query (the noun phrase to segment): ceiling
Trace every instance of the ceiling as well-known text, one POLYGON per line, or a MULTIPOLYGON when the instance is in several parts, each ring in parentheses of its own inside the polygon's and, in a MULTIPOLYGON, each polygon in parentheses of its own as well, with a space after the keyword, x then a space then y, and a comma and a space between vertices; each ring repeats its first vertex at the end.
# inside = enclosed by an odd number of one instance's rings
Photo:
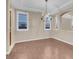
MULTIPOLYGON (((37 12, 43 12, 45 10, 45 5, 46 3, 45 3, 45 0, 11 0, 11 7, 16 8, 16 9, 29 10, 29 11, 37 11, 37 12)), ((64 9, 67 6, 67 9, 68 7, 70 8, 70 7, 72 7, 72 2, 73 0, 48 0, 47 7, 48 8, 48 12, 53 14, 54 12, 57 12, 63 8, 64 9), (64 8, 63 7, 64 7, 64 8)))

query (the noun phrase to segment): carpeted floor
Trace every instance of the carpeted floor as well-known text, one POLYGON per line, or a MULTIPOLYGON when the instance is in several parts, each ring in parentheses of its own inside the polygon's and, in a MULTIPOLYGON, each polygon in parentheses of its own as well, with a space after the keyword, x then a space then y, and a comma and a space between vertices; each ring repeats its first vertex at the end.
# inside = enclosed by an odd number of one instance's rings
POLYGON ((7 59, 73 59, 73 46, 63 42, 50 38, 48 39, 39 40, 27 42, 17 43, 14 47, 12 51, 8 57, 7 55, 7 59))

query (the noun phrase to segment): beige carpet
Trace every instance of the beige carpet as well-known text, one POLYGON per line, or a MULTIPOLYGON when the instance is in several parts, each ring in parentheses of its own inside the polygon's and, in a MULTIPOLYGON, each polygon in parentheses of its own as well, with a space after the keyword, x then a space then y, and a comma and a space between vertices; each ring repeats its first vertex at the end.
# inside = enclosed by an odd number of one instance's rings
POLYGON ((64 43, 60 41, 50 38, 48 39, 39 40, 27 42, 17 43, 13 49, 10 55, 6 57, 8 58, 6 59, 73 59, 73 49, 72 45, 70 45, 66 43, 64 43))

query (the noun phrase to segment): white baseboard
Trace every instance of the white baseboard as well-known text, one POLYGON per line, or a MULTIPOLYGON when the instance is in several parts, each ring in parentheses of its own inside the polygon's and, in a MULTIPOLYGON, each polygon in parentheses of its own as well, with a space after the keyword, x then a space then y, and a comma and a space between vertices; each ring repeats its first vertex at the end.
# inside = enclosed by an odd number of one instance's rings
POLYGON ((51 37, 46 37, 48 38, 41 38, 31 39, 27 40, 17 41, 15 43, 27 42, 31 41, 40 40, 49 38, 51 37))
POLYGON ((9 55, 10 54, 12 50, 15 45, 15 43, 13 44, 9 47, 9 51, 5 54, 9 55))
POLYGON ((51 37, 53 38, 60 41, 68 44, 72 45, 74 44, 63 40, 56 37, 51 37))
MULTIPOLYGON (((46 37, 48 38, 42 38, 36 39, 32 39, 20 41, 16 41, 15 43, 27 42, 32 41, 45 39, 52 38, 50 37, 46 37)), ((72 45, 74 44, 63 40, 56 37, 52 37, 53 38, 62 42, 64 42, 68 44, 72 45)))

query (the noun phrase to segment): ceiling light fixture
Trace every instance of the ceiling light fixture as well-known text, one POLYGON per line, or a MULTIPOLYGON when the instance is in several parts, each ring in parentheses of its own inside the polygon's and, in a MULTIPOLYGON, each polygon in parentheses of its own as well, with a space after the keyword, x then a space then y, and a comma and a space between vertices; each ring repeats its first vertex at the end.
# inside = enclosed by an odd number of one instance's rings
POLYGON ((47 4, 48 0, 45 0, 46 4, 45 8, 46 6, 45 11, 46 12, 42 13, 41 21, 42 20, 43 20, 45 16, 49 15, 47 7, 47 4))

